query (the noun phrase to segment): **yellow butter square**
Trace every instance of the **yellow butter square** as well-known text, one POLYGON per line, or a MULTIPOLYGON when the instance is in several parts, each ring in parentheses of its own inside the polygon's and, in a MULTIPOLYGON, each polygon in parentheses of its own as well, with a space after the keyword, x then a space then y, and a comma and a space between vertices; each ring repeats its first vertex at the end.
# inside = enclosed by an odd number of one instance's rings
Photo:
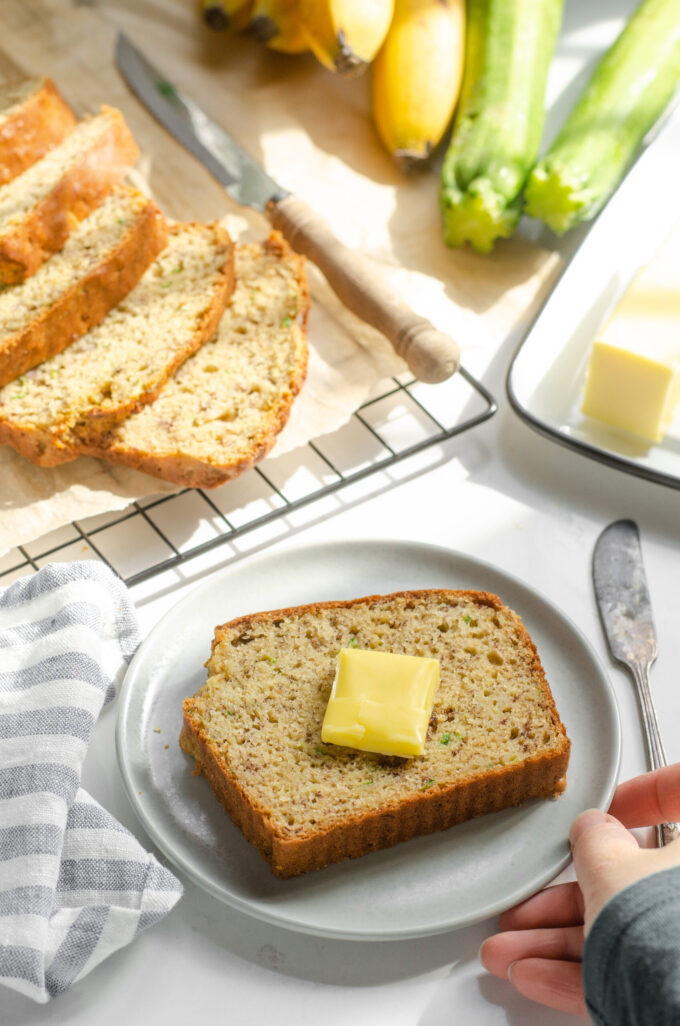
POLYGON ((634 321, 628 321, 626 328, 636 333, 637 348, 623 331, 611 329, 607 334, 593 343, 588 369, 585 394, 582 409, 584 413, 653 442, 661 442, 672 419, 680 397, 680 319, 675 344, 677 354, 674 358, 667 346, 653 346, 654 338, 647 325, 638 327, 634 321))
POLYGON ((333 743, 382 754, 406 757, 422 754, 439 678, 439 661, 435 659, 353 648, 340 650, 336 676, 322 726, 322 740, 326 743, 333 743))
POLYGON ((680 235, 676 230, 650 263, 627 289, 608 322, 599 333, 591 347, 582 413, 653 443, 661 442, 672 422, 680 401, 680 272, 678 268, 678 243, 680 235))

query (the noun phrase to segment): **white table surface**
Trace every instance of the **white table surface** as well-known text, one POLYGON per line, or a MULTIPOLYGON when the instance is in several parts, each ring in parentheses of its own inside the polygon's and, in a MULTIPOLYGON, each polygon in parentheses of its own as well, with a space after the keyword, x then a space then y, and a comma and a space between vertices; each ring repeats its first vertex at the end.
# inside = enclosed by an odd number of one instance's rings
MULTIPOLYGON (((622 780, 647 769, 639 713, 631 681, 609 658, 597 616, 590 576, 592 546, 607 523, 628 516, 639 524, 659 639, 659 656, 653 671, 653 685, 669 759, 680 760, 680 689, 676 678, 680 657, 676 579, 680 570, 680 492, 652 484, 593 462, 534 433, 511 411, 504 392, 506 369, 518 340, 509 338, 483 372, 484 382, 501 403, 498 413, 484 425, 446 443, 440 462, 429 466, 426 454, 400 466, 385 490, 355 502, 339 493, 339 501, 307 507, 288 521, 276 541, 258 532, 132 589, 144 634, 194 585, 217 567, 248 559, 252 550, 276 551, 313 541, 368 537, 421 540, 456 549, 492 563, 529 583, 568 615, 591 642, 609 673, 619 706, 623 732, 622 780)), ((227 907, 185 880, 185 896, 168 916, 46 1007, 4 989, 0 994, 1 1020, 9 1026, 35 1026, 42 1023, 96 1026, 172 1026, 176 1023, 219 1021, 236 1026, 256 1026, 274 1021, 280 1026, 346 1026, 351 1023, 397 1026, 502 1026, 565 1026, 582 1020, 533 1005, 483 969, 476 954, 483 939, 495 931, 495 921, 424 939, 380 943, 336 941, 297 934, 250 918, 227 907)), ((83 785, 149 848, 154 849, 137 820, 122 785, 114 746, 115 704, 102 713, 84 768, 83 785)))
MULTIPOLYGON (((483 970, 476 955, 482 940, 496 929, 493 921, 426 939, 379 943, 316 939, 262 923, 226 907, 187 881, 184 897, 167 918, 108 960, 56 1001, 42 1007, 8 991, 0 995, 3 1022, 17 1026, 42 1023, 159 1026, 220 1016, 226 1024, 260 1024, 275 1018, 279 1026, 345 1026, 349 1022, 415 1026, 461 1023, 485 1026, 558 1026, 577 1019, 533 1005, 483 970)), ((278 542, 265 544, 268 552, 320 540, 369 536, 424 540, 452 548, 491 562, 525 580, 570 616, 600 654, 616 693, 623 726, 622 779, 647 768, 635 695, 627 675, 610 662, 598 621, 590 579, 591 554, 596 537, 607 522, 631 516, 639 525, 659 637, 659 657, 653 671, 653 684, 670 760, 680 760, 680 738, 672 726, 680 720, 680 692, 677 685, 680 643, 676 612, 680 494, 597 464, 533 433, 510 409, 503 393, 505 359, 499 359, 486 375, 487 384, 500 398, 500 412, 484 425, 449 442, 442 464, 396 482, 378 495, 321 519, 312 505, 278 542)), ((83 785, 151 848, 123 789, 114 747, 115 707, 103 712, 84 768, 83 785)), ((245 537, 242 556, 217 549, 198 564, 161 576, 132 589, 144 633, 211 568, 249 559, 249 547, 262 549, 262 542, 245 537)))

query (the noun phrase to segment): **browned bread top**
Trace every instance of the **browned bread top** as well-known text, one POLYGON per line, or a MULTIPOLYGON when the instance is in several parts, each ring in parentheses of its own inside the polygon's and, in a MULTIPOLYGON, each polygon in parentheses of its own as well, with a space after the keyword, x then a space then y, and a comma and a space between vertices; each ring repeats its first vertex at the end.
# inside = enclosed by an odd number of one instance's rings
POLYGON ((84 119, 57 145, 19 175, 0 187, 0 284, 11 284, 30 276, 52 254, 61 249, 75 226, 92 211, 124 176, 137 159, 139 150, 120 111, 103 106, 99 115, 84 119))
POLYGON ((60 143, 76 124, 75 115, 50 78, 40 77, 9 83, 0 87, 0 186, 10 181, 37 161, 50 149, 60 143))

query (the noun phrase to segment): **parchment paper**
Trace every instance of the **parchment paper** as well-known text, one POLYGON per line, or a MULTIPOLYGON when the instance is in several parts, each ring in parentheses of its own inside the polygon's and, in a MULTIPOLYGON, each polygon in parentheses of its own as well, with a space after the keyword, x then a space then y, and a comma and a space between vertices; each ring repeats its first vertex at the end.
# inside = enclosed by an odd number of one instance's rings
MULTIPOLYGON (((324 216, 342 241, 373 256, 396 290, 417 311, 459 340, 465 361, 474 353, 475 368, 484 367, 507 336, 529 325, 559 269, 558 258, 519 236, 502 244, 489 256, 447 249, 442 242, 437 203, 437 170, 407 180, 395 168, 378 141, 370 116, 370 77, 346 81, 325 70, 311 56, 293 57, 271 53, 245 35, 215 34, 201 26, 194 3, 178 0, 131 0, 85 5, 59 0, 34 0, 29 19, 23 0, 3 0, 3 35, 0 53, 0 74, 7 79, 18 72, 51 74, 79 114, 90 113, 106 102, 123 110, 143 153, 134 179, 155 196, 171 219, 224 221, 234 238, 264 238, 269 229, 263 217, 235 206, 209 174, 166 133, 130 94, 115 69, 112 50, 119 27, 172 79, 227 128, 281 185, 305 199, 324 216)), ((312 298, 309 326, 310 360, 307 381, 271 456, 280 455, 344 424, 360 404, 384 385, 385 379, 406 369, 384 338, 343 309, 317 270, 308 264, 312 298)), ((0 449, 0 553, 74 520, 126 507, 133 499, 176 489, 136 471, 84 458, 54 469, 36 468, 7 448, 0 449)))

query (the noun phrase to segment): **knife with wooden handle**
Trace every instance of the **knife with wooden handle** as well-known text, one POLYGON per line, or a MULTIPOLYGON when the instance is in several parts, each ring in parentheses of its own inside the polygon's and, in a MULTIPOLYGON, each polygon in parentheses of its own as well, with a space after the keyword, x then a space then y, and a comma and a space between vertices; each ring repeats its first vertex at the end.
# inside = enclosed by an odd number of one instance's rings
MULTIPOLYGON (((657 642, 651 607, 651 601, 647 586, 637 525, 632 520, 619 520, 609 525, 601 534, 596 543, 593 556, 593 579, 596 597, 603 627, 612 656, 630 670, 637 688, 642 715, 649 760, 652 769, 657 769, 668 764, 651 691, 649 672, 657 654, 657 642)), ((676 822, 659 824, 656 829, 658 848, 666 845, 680 835, 680 826, 676 822)))
POLYGON ((299 198, 286 192, 212 119, 189 97, 169 82, 121 32, 116 43, 116 63, 125 80, 137 97, 177 140, 204 164, 236 202, 263 212, 297 252, 304 254, 321 270, 333 290, 348 309, 383 334, 419 380, 432 383, 444 381, 460 367, 460 351, 456 342, 409 308, 398 295, 381 280, 380 269, 363 255, 344 246, 333 234, 326 222, 299 198))

